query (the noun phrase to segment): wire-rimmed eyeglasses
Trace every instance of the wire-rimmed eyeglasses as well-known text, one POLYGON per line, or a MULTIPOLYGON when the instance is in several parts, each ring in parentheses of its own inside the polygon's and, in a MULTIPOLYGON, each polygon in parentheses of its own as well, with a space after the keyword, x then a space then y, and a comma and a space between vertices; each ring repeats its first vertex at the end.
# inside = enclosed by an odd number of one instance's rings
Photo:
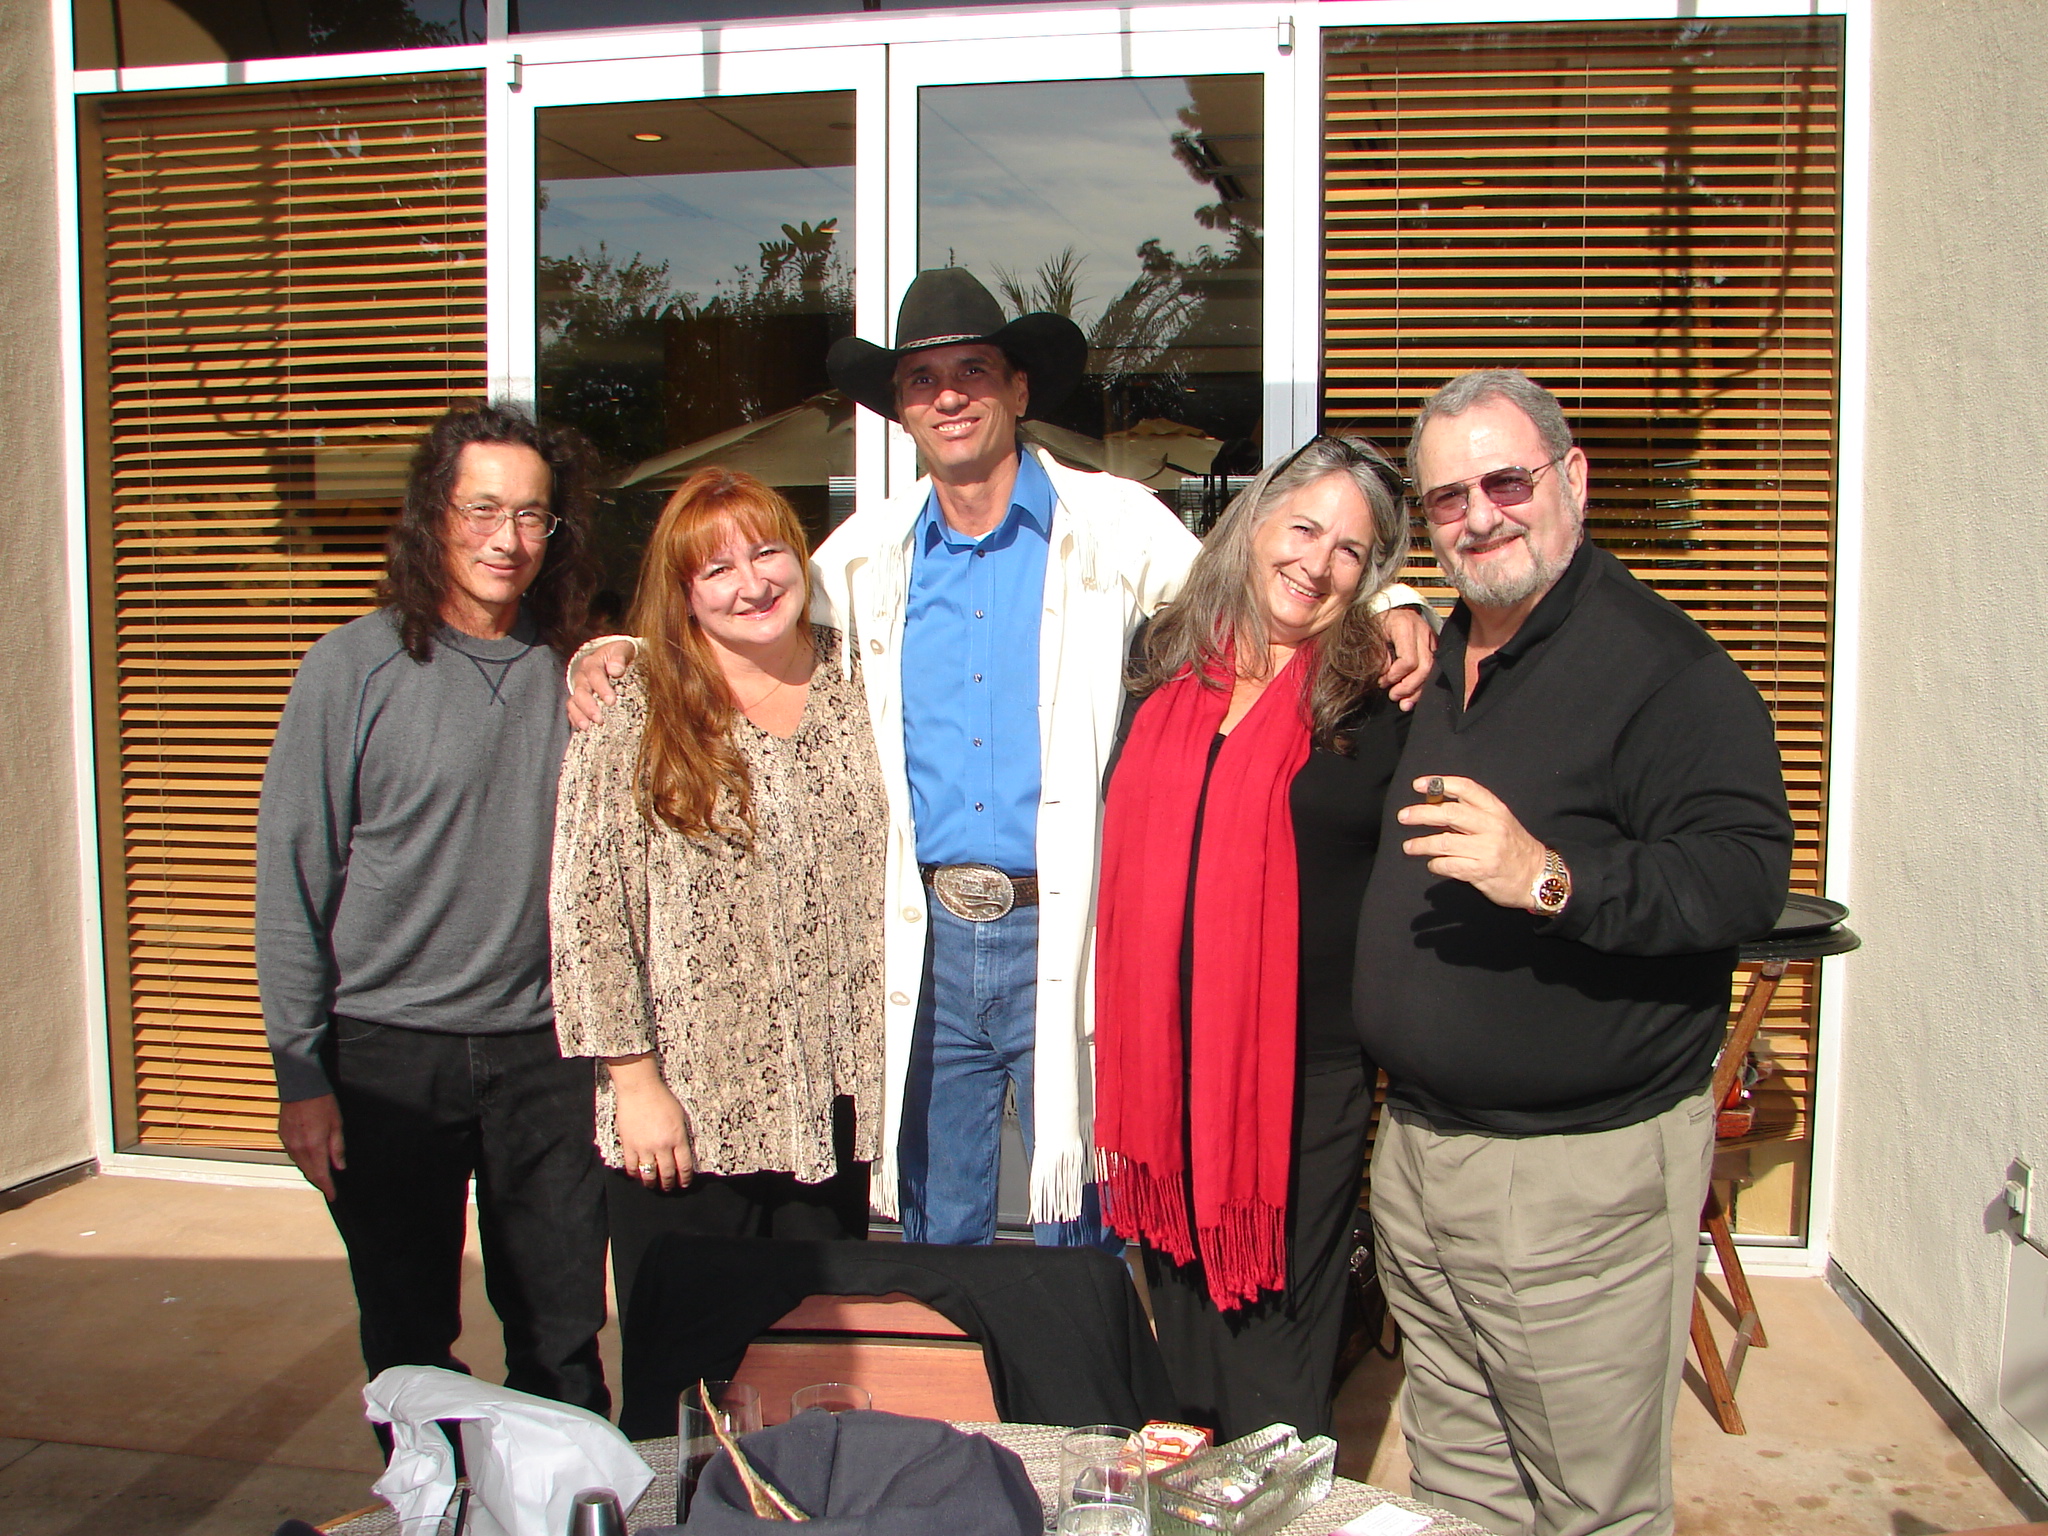
POLYGON ((1505 509, 1524 505, 1533 498, 1536 479, 1566 456, 1561 454, 1531 470, 1517 465, 1504 467, 1466 481, 1453 482, 1433 487, 1410 498, 1431 524, 1444 524, 1458 521, 1469 513, 1471 489, 1476 486, 1496 508, 1505 509))
POLYGON ((466 528, 477 537, 487 537, 496 532, 509 520, 514 523, 522 536, 548 538, 560 524, 560 518, 544 507, 507 508, 477 503, 460 506, 453 509, 466 528))

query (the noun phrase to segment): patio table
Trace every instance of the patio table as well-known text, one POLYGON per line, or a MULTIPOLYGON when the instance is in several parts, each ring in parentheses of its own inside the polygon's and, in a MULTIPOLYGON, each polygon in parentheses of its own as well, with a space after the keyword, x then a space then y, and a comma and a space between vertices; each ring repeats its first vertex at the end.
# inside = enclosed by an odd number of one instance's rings
MULTIPOLYGON (((1447 1512, 1369 1485, 1338 1476, 1327 1499, 1284 1527, 1279 1536, 1324 1536, 1383 1502, 1433 1519, 1421 1536, 1487 1536, 1482 1528, 1447 1512)), ((963 1431, 982 1434, 1018 1454, 1042 1499, 1049 1499, 1058 1477, 1060 1439, 1068 1432, 1064 1427, 1024 1424, 963 1422, 956 1425, 963 1431)), ((635 1447, 656 1473, 654 1482, 628 1513, 628 1531, 673 1524, 677 1489, 677 1441, 672 1437, 637 1442, 635 1447)), ((392 1510, 383 1508, 327 1528, 332 1536, 388 1536, 397 1523, 392 1510)))

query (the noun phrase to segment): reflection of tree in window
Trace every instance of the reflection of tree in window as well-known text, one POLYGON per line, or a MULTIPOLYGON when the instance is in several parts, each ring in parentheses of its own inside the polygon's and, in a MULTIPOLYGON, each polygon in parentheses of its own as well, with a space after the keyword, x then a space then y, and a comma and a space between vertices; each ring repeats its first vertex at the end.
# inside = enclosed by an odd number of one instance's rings
POLYGON ((706 299, 670 288, 668 262, 616 256, 602 243, 573 257, 539 258, 540 402, 551 419, 572 423, 588 435, 615 472, 674 447, 788 408, 828 387, 822 357, 833 341, 851 332, 851 274, 836 244, 836 220, 782 226, 784 240, 761 242, 758 272, 736 267, 731 287, 706 299))
MULTIPOLYGON (((1167 147, 1182 171, 1214 192, 1215 200, 1194 210, 1194 221, 1217 237, 1190 248, 1171 249, 1162 237, 1145 238, 1134 248, 1139 274, 1086 325, 1091 351, 1088 376, 1070 401, 1047 418, 1054 424, 1101 439, 1151 420, 1179 423, 1223 442, 1213 467, 1217 474, 1243 474, 1257 467, 1262 327, 1262 201, 1247 181, 1262 174, 1262 140, 1240 79, 1193 77, 1167 147), (1215 96, 1211 116, 1225 127, 1205 126, 1204 101, 1215 96)), ((995 266, 992 286, 1013 314, 1039 310, 1074 315, 1089 257, 1069 244, 1028 273, 995 266)))
MULTIPOLYGON (((669 261, 615 255, 604 242, 569 257, 540 257, 538 269, 539 403, 544 417, 582 430, 600 453, 603 480, 610 481, 656 455, 796 406, 829 388, 822 361, 832 342, 852 331, 852 279, 838 244, 836 219, 782 225, 782 239, 760 242, 757 269, 735 268, 732 280, 707 298, 671 287, 669 261)), ((608 586, 619 594, 631 590, 633 569, 666 491, 629 489, 609 493, 596 540, 608 586)), ((784 487, 808 523, 822 525, 825 487, 784 487)))

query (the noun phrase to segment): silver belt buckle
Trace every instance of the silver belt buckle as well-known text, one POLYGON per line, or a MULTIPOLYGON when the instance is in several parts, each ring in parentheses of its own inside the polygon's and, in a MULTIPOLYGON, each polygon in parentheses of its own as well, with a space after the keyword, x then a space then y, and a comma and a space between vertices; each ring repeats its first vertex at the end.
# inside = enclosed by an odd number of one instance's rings
POLYGON ((993 921, 1007 915, 1014 907, 1014 887, 1010 877, 995 867, 982 864, 963 864, 936 868, 932 878, 933 890, 946 910, 961 919, 973 922, 993 921))

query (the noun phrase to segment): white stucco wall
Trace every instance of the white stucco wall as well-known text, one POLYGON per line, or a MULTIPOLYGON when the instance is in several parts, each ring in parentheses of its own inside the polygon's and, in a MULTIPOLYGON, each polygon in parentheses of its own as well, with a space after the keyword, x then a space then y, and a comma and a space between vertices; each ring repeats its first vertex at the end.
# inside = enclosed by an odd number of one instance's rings
POLYGON ((1856 777, 1851 867, 1847 896, 1867 947, 1836 966, 1845 1014, 1833 1256, 2036 1483, 2048 1483, 2048 1452, 1996 1406, 2009 1241, 1991 1212, 2013 1156, 2048 1170, 2048 383, 2048 99, 2038 81, 2048 50, 2048 7, 2039 0, 1875 0, 1868 453, 1863 469, 1866 520, 1856 777))
POLYGON ((80 921, 80 889, 69 684, 72 662, 66 603, 66 548, 49 12, 43 0, 0 2, 0 202, 8 227, 0 248, 0 657, 0 717, 8 721, 6 748, 0 752, 0 1065, 0 1190, 92 1155, 80 921))

